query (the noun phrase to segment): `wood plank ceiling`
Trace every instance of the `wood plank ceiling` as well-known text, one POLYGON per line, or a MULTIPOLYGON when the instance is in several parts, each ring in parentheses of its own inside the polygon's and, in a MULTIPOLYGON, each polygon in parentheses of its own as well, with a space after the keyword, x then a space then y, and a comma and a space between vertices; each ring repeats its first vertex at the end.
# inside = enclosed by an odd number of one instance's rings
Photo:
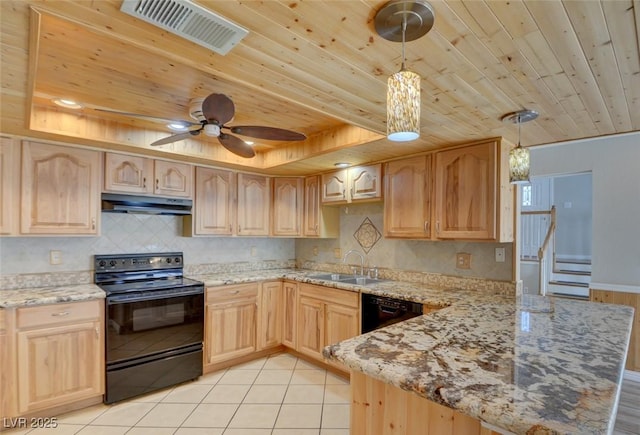
POLYGON ((536 109, 541 117, 522 126, 522 143, 526 146, 640 130, 640 4, 638 0, 597 1, 515 0, 430 1, 436 16, 434 28, 421 39, 407 43, 407 67, 422 76, 421 139, 400 145, 385 140, 386 77, 400 69, 401 46, 377 36, 372 19, 385 1, 346 0, 278 1, 201 1, 197 3, 249 30, 249 34, 224 57, 121 12, 121 0, 79 1, 6 1, 1 2, 2 61, 1 132, 213 164, 251 168, 258 171, 285 174, 313 173, 331 169, 337 160, 360 164, 497 136, 517 143, 517 126, 501 122, 502 115, 523 108, 536 109), (236 104, 236 116, 231 125, 249 124, 275 126, 304 132, 310 138, 303 143, 290 144, 256 141, 257 157, 247 160, 230 155, 213 139, 202 136, 152 149, 148 143, 171 134, 162 123, 96 111, 100 108, 172 119, 188 119, 189 100, 215 92, 226 93, 236 104), (52 106, 52 97, 74 98, 86 107, 75 114, 52 106))

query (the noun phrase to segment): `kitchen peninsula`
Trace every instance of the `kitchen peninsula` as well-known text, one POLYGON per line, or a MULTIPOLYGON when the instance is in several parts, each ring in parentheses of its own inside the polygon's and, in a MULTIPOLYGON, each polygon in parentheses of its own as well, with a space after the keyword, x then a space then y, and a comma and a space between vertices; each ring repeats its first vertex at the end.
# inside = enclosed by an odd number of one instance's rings
POLYGON ((447 433, 586 434, 610 434, 613 429, 633 318, 633 308, 551 298, 487 296, 458 302, 447 308, 338 343, 324 349, 325 357, 342 362, 352 370, 352 433, 372 435, 397 433, 428 434, 442 433, 442 424, 449 427, 447 433))

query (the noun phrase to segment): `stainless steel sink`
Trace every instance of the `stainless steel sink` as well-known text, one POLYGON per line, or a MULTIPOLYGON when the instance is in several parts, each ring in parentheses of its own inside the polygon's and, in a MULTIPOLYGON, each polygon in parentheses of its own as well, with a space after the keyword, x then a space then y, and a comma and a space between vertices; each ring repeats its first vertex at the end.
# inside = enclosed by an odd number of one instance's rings
POLYGON ((384 282, 387 280, 367 277, 353 277, 353 276, 347 279, 340 280, 340 282, 359 285, 363 285, 374 284, 384 282))
POLYGON ((336 273, 329 273, 327 274, 323 274, 313 275, 309 276, 310 279, 314 279, 330 281, 344 281, 342 280, 353 278, 353 275, 348 275, 336 273))

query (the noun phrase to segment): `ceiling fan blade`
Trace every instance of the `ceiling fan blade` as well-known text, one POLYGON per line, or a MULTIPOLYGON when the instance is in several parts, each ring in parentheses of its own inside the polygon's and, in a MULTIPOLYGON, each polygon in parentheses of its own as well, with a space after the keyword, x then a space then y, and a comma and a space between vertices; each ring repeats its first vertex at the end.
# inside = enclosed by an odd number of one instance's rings
POLYGON ((223 94, 218 94, 214 93, 205 98, 202 104, 202 111, 207 121, 216 123, 221 126, 233 119, 235 112, 235 107, 233 102, 230 98, 223 94))
POLYGON ((241 139, 231 135, 223 133, 222 132, 218 138, 220 142, 226 149, 235 154, 241 157, 250 158, 255 156, 255 152, 253 148, 242 140, 241 139))
POLYGON ((304 134, 280 128, 259 126, 235 126, 229 128, 232 133, 238 134, 255 138, 270 140, 291 141, 301 141, 307 139, 304 134))
POLYGON ((180 123, 186 126, 193 126, 200 125, 200 123, 193 122, 180 119, 174 119, 158 117, 128 112, 119 111, 115 110, 98 108, 94 108, 94 110, 102 112, 110 113, 119 115, 149 120, 154 122, 165 123, 180 123))
POLYGON ((194 130, 183 133, 177 134, 160 139, 150 144, 152 146, 157 146, 175 142, 187 139, 193 136, 199 135, 202 129, 197 129, 199 130, 194 130))

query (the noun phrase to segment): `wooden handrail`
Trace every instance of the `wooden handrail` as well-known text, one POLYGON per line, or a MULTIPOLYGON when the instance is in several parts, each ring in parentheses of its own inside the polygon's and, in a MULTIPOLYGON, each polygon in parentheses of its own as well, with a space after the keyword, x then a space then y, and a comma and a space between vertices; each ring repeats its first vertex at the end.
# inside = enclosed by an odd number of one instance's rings
MULTIPOLYGON (((541 261, 544 257, 544 253, 550 241, 551 237, 555 230, 556 226, 556 211, 555 206, 552 206, 550 211, 544 213, 550 213, 551 217, 551 221, 543 243, 541 247, 539 248, 538 253, 538 260, 541 261)), ((540 214, 542 213, 530 212, 528 213, 533 213, 540 214)))
POLYGON ((551 214, 555 206, 553 206, 551 210, 532 211, 521 211, 521 214, 526 215, 532 215, 547 214, 551 214))

